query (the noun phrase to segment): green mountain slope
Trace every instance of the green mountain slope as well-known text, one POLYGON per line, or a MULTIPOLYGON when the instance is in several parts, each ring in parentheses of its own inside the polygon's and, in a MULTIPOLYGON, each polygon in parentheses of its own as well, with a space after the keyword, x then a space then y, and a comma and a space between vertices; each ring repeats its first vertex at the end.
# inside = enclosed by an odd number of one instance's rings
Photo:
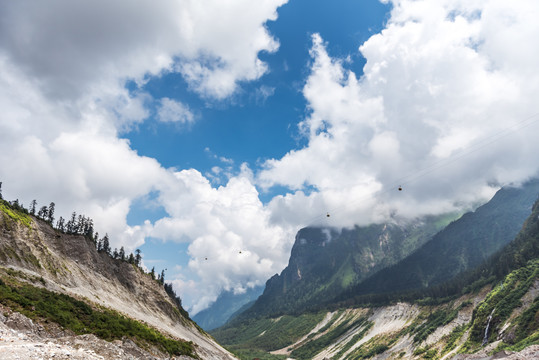
POLYGON ((381 271, 350 289, 344 294, 339 296, 339 300, 370 294, 398 292, 408 290, 425 288, 442 283, 451 279, 463 271, 476 267, 516 237, 523 223, 530 213, 533 205, 539 194, 539 181, 533 180, 518 188, 509 187, 499 190, 490 201, 473 212, 468 213, 449 225, 418 250, 400 262, 381 271))
POLYGON ((283 359, 292 358, 298 360, 350 360, 375 358, 384 359, 452 359, 458 353, 458 359, 491 359, 491 355, 503 351, 523 351, 515 359, 533 359, 539 356, 539 296, 539 260, 535 259, 513 271, 491 290, 489 285, 477 294, 466 294, 450 302, 434 306, 401 303, 373 308, 350 308, 327 312, 307 313, 295 316, 263 317, 228 325, 211 333, 216 339, 243 359, 283 359), (469 353, 479 353, 470 357, 469 353))
POLYGON ((301 312, 305 308, 321 304, 379 270, 398 261, 416 249, 458 215, 452 214, 436 217, 430 217, 401 225, 393 224, 378 224, 339 231, 331 228, 304 228, 298 232, 291 254, 288 266, 278 275, 273 276, 266 284, 264 292, 250 309, 246 311, 247 316, 301 312))

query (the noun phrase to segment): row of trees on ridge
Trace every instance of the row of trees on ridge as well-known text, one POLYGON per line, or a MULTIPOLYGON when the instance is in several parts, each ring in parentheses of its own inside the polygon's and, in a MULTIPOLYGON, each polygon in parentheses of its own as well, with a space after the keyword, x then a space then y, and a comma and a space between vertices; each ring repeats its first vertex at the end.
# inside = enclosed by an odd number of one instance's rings
MULTIPOLYGON (((144 270, 141 265, 142 258, 140 249, 136 249, 134 253, 127 254, 123 246, 118 250, 117 248, 111 249, 110 240, 107 233, 101 239, 98 232, 94 230, 94 221, 89 217, 72 212, 71 216, 68 220, 60 216, 54 224, 56 203, 52 202, 47 206, 42 206, 38 209, 36 200, 32 200, 28 209, 17 199, 13 201, 5 201, 2 196, 2 182, 0 182, 0 200, 8 204, 14 209, 42 220, 46 222, 56 230, 62 233, 70 235, 81 235, 93 241, 97 251, 106 254, 116 260, 128 262, 144 272, 144 270)), ((173 289, 171 284, 165 283, 165 270, 162 270, 160 274, 156 274, 155 267, 153 267, 147 274, 164 286, 165 291, 173 300, 183 314, 188 316, 182 307, 180 298, 173 289)))

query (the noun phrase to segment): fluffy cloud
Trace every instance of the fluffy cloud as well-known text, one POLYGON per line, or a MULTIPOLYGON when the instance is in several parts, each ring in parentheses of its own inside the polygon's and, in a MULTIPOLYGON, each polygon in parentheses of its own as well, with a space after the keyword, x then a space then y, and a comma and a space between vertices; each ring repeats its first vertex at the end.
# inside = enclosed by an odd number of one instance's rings
POLYGON ((158 108, 158 117, 159 121, 169 123, 175 123, 188 124, 194 122, 194 114, 190 110, 188 106, 180 102, 165 97, 160 100, 160 105, 158 108))
MULTIPOLYGON (((126 217, 134 200, 154 191, 161 192, 163 199, 183 191, 193 191, 191 206, 205 200, 203 192, 196 192, 196 187, 189 187, 171 170, 163 168, 156 160, 138 155, 119 134, 146 120, 151 114, 149 107, 155 100, 141 90, 148 78, 174 72, 181 72, 191 88, 205 98, 222 99, 234 93, 239 83, 256 79, 267 71, 267 66, 257 58, 261 51, 274 52, 279 44, 268 32, 264 24, 277 16, 276 9, 287 0, 265 0, 255 3, 246 0, 222 1, 165 0, 158 3, 147 1, 110 1, 75 2, 64 0, 52 0, 46 4, 38 1, 24 0, 15 2, 1 2, 0 7, 0 103, 2 110, 0 117, 0 176, 6 198, 20 197, 26 205, 34 198, 46 204, 54 200, 57 204, 57 215, 69 215, 73 209, 92 217, 99 231, 108 232, 115 247, 123 245, 130 250, 142 244, 154 227, 149 223, 128 227, 126 217), (126 89, 127 81, 135 84, 135 91, 126 89)), ((164 98, 158 102, 157 120, 189 123, 195 120, 191 110, 180 101, 164 98)), ((173 207, 167 204, 167 209, 177 216, 173 207)))
POLYGON ((539 144, 535 138, 537 124, 535 100, 539 94, 539 50, 531 45, 539 32, 539 26, 534 19, 539 13, 539 5, 533 1, 523 1, 513 5, 498 1, 395 1, 386 29, 367 40, 359 49, 367 61, 361 78, 346 68, 346 63, 329 55, 320 35, 313 36, 311 73, 303 89, 311 113, 300 125, 309 141, 305 148, 292 151, 282 158, 267 161, 257 180, 265 188, 278 184, 287 186, 297 192, 273 200, 271 204, 276 213, 292 214, 295 210, 316 207, 311 219, 323 221, 326 210, 339 212, 339 216, 330 218, 333 224, 340 225, 378 221, 396 212, 404 217, 445 211, 486 198, 501 184, 522 181, 537 174, 538 166, 534 159, 539 150, 539 144), (396 191, 401 183, 405 191, 396 191))
POLYGON ((3 51, 31 77, 38 79, 38 84, 48 96, 74 99, 84 94, 122 88, 124 79, 144 80, 145 75, 157 75, 164 71, 180 71, 196 91, 208 96, 223 98, 235 91, 238 82, 256 79, 267 71, 266 65, 257 58, 260 51, 274 52, 279 45, 269 34, 263 24, 268 20, 277 18, 276 9, 287 0, 265 0, 254 3, 247 0, 239 0, 224 2, 216 0, 193 1, 189 0, 165 0, 158 3, 147 1, 139 1, 135 4, 125 0, 112 2, 103 0, 82 3, 63 0, 53 0, 46 3, 25 0, 14 2, 3 2, 0 6, 0 41, 3 51))
MULTIPOLYGON (((291 244, 284 239, 292 239, 294 234, 292 228, 287 229, 272 224, 270 211, 259 200, 258 193, 251 181, 248 169, 244 168, 243 173, 230 179, 226 185, 216 188, 196 170, 184 170, 174 174, 175 180, 168 189, 163 189, 160 201, 170 216, 157 221, 151 231, 151 235, 165 240, 190 242, 188 252, 191 257, 189 267, 198 277, 205 287, 197 290, 200 294, 200 299, 191 310, 196 312, 206 307, 210 301, 214 300, 221 290, 239 290, 243 287, 250 287, 263 284, 270 276, 280 271, 286 264, 291 244)), ((186 287, 189 282, 181 283, 186 287)))
MULTIPOLYGON (((276 16, 276 10, 286 0, 180 1, 111 1, 74 2, 65 0, 0 2, 0 177, 6 199, 22 195, 25 205, 35 198, 44 203, 56 201, 58 216, 76 210, 95 218, 99 231, 108 232, 115 245, 133 249, 149 237, 189 242, 190 269, 199 279, 176 279, 175 286, 196 293, 198 300, 192 310, 203 309, 223 288, 236 290, 261 283, 284 266, 297 224, 325 223, 336 226, 382 220, 396 211, 403 216, 454 209, 457 203, 469 203, 493 194, 490 185, 522 180, 538 171, 534 155, 538 153, 534 117, 539 88, 539 50, 532 45, 539 34, 538 5, 533 1, 521 1, 517 4, 498 1, 395 1, 386 28, 359 48, 367 61, 361 78, 346 69, 346 62, 330 57, 320 36, 313 36, 311 73, 302 91, 309 104, 309 114, 300 126, 308 140, 307 146, 265 163, 262 171, 252 174, 246 166, 238 176, 228 172, 228 159, 222 159, 225 168, 212 171, 226 185, 216 188, 197 170, 164 169, 156 160, 138 155, 118 134, 146 120, 151 115, 147 105, 156 101, 139 89, 150 77, 178 71, 200 97, 222 99, 234 93, 242 82, 259 78, 268 70, 257 54, 275 51, 278 46, 263 24, 276 16), (157 202, 169 215, 153 223, 128 226, 125 219, 135 199, 158 193, 157 202), (281 183, 295 192, 274 198, 266 207, 261 203, 255 183, 265 188, 281 183), (126 90, 126 81, 141 85, 134 91, 126 90), (395 191, 402 184, 405 191, 395 191)), ((162 99, 157 113, 162 121, 193 121, 192 111, 176 100, 162 99)), ((261 87, 259 93, 261 101, 275 90, 261 87)))

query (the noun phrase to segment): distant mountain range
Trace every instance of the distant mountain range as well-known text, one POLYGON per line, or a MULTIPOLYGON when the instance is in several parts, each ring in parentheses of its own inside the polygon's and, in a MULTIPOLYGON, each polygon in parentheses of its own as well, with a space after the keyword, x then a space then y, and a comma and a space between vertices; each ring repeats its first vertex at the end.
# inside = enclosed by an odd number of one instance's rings
POLYGON ((306 308, 321 304, 380 270, 397 262, 404 258, 426 242, 437 232, 455 218, 458 214, 450 214, 442 216, 425 218, 401 224, 397 223, 375 224, 370 226, 339 230, 332 228, 304 228, 298 232, 291 254, 288 266, 281 273, 268 280, 263 294, 247 312, 251 314, 275 314, 301 312, 306 308))
POLYGON ((223 291, 212 305, 206 309, 196 314, 192 318, 197 324, 207 331, 217 328, 225 324, 226 322, 246 305, 251 305, 262 293, 265 287, 261 286, 247 289, 244 293, 236 294, 232 291, 223 291))

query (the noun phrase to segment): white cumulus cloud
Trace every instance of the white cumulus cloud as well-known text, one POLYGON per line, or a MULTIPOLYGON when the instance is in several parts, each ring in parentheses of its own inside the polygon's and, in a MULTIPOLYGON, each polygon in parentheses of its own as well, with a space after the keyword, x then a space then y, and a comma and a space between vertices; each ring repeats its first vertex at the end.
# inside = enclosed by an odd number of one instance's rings
MULTIPOLYGON (((69 216, 72 210, 93 217, 102 236, 107 231, 114 246, 124 245, 129 251, 142 244, 152 229, 150 222, 128 227, 126 218, 135 199, 143 198, 151 192, 167 192, 175 186, 185 189, 172 170, 163 168, 156 159, 140 156, 120 134, 147 119, 151 114, 149 107, 155 100, 140 89, 148 79, 180 71, 191 88, 205 98, 223 99, 233 94, 241 82, 257 79, 267 71, 267 66, 257 58, 261 51, 272 52, 277 50, 278 44, 265 27, 266 22, 277 17, 276 9, 287 0, 262 0, 255 4, 247 0, 221 1, 164 0, 157 3, 150 1, 109 1, 73 2, 67 0, 0 2, 0 113, 0 177, 4 184, 4 197, 11 199, 18 197, 27 206, 32 199, 37 199, 40 205, 54 201, 57 205, 57 216, 69 216)), ((163 98, 158 103, 157 119, 164 122, 191 123, 196 119, 188 106, 178 100, 163 98)))
POLYGON ((196 312, 204 308, 215 299, 222 289, 231 290, 249 286, 262 285, 269 277, 278 272, 286 265, 294 233, 294 228, 286 228, 272 224, 270 211, 259 201, 258 192, 250 180, 248 168, 241 174, 231 178, 226 185, 214 188, 208 180, 195 170, 185 170, 174 173, 175 179, 169 188, 162 190, 160 201, 170 216, 156 221, 151 232, 152 236, 171 241, 189 241, 188 255, 192 256, 188 266, 200 279, 205 286, 197 291, 204 294, 191 310, 196 312))
MULTIPOLYGON (((314 207, 311 220, 328 210, 339 214, 331 218, 332 224, 346 226, 382 220, 391 214, 410 216, 450 210, 462 204, 469 204, 492 195, 497 185, 522 181, 537 174, 539 166, 535 160, 539 145, 535 138, 538 126, 536 99, 539 94, 539 49, 532 45, 539 34, 539 25, 534 19, 539 13, 539 5, 533 1, 513 3, 498 1, 396 1, 386 26, 381 33, 374 35, 358 49, 367 60, 362 77, 346 69, 346 61, 331 57, 322 38, 317 34, 313 35, 311 71, 303 90, 310 112, 300 126, 309 142, 304 148, 291 151, 282 158, 267 161, 257 179, 262 186, 284 185, 296 192, 272 200, 271 207, 293 221, 300 217, 287 214, 314 207), (396 191, 401 184, 405 191, 396 191)), ((320 215, 317 222, 328 220, 320 215)))
POLYGON ((194 114, 190 110, 188 106, 178 101, 171 99, 165 97, 160 100, 160 105, 158 108, 158 117, 159 121, 167 123, 175 123, 188 124, 194 122, 194 114))
MULTIPOLYGON (((196 169, 165 169, 157 160, 139 155, 120 134, 150 117, 149 105, 156 101, 140 89, 151 78, 179 71, 191 89, 205 99, 223 99, 235 93, 243 82, 258 79, 269 70, 258 54, 277 51, 279 42, 270 35, 264 23, 277 18, 276 10, 287 0, 200 0, 126 1, 0 1, 0 181, 4 182, 3 195, 10 200, 19 197, 27 206, 33 198, 44 204, 57 202, 57 215, 69 215, 72 209, 93 217, 100 232, 108 232, 115 247, 124 245, 129 252, 149 237, 188 242, 189 268, 199 279, 176 279, 174 285, 197 294, 192 310, 198 311, 214 300, 222 288, 238 290, 261 283, 286 265, 294 231, 300 226, 318 222, 336 226, 382 220, 396 211, 403 216, 450 210, 459 204, 487 198, 494 190, 490 185, 523 180, 537 173, 537 99, 539 95, 539 48, 534 45, 539 34, 539 4, 535 1, 504 2, 497 0, 393 1, 393 9, 384 30, 368 39, 359 50, 366 60, 363 76, 347 70, 347 61, 330 56, 320 35, 313 35, 311 70, 302 91, 308 103, 308 115, 299 126, 309 143, 279 159, 268 160, 260 171, 243 166, 240 175, 229 171, 230 159, 221 159, 224 168, 212 171, 222 186, 216 187, 196 169), (126 219, 134 201, 158 193, 156 201, 168 214, 157 221, 128 226, 126 219), (261 203, 257 189, 281 184, 290 188, 292 193, 275 197, 267 206, 261 203)), ((193 123, 193 111, 181 99, 162 98, 156 112, 161 121, 193 123)), ((272 95, 275 89, 259 87, 261 100, 272 95)))

